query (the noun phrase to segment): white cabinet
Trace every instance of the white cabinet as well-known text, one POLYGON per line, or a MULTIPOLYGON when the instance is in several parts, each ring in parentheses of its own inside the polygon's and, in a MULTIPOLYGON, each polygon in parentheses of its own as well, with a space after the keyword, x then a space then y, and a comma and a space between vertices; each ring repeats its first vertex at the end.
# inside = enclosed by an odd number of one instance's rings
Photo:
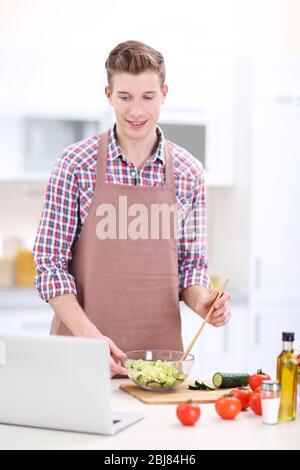
POLYGON ((300 55, 284 57, 268 57, 258 58, 250 62, 248 72, 252 77, 252 98, 250 111, 251 119, 250 129, 252 145, 251 154, 251 183, 250 208, 251 214, 250 225, 251 229, 250 240, 250 299, 254 302, 300 302, 300 222, 299 218, 300 208, 300 133, 300 55))
POLYGON ((187 50, 178 67, 178 62, 169 61, 166 82, 169 86, 169 92, 162 108, 159 123, 166 126, 166 137, 178 144, 186 148, 203 163, 206 171, 206 181, 208 186, 225 187, 234 185, 235 173, 235 154, 237 94, 237 86, 238 72, 237 61, 234 57, 222 56, 206 56, 201 54, 191 55, 187 50), (189 136, 193 143, 189 142, 189 136))
POLYGON ((248 350, 247 364, 254 370, 262 366, 268 372, 275 372, 276 357, 281 349, 281 331, 294 331, 297 340, 300 336, 300 223, 299 219, 300 209, 300 90, 300 54, 287 56, 262 56, 249 60, 245 78, 249 84, 249 106, 243 120, 248 123, 249 139, 251 143, 250 154, 250 182, 249 289, 249 300, 250 306, 248 322, 248 350))
POLYGON ((300 251, 299 247, 300 231, 300 157, 300 101, 299 105, 272 103, 268 104, 256 103, 254 107, 253 118, 253 155, 251 213, 251 297, 258 301, 276 301, 289 300, 300 301, 300 251))
POLYGON ((236 117, 232 107, 225 111, 215 110, 213 104, 210 109, 209 105, 206 107, 177 107, 163 106, 158 123, 162 129, 166 138, 167 139, 186 149, 197 159, 201 161, 205 170, 205 174, 206 184, 211 187, 216 186, 232 186, 234 183, 235 139, 236 125, 236 117))
MULTIPOLYGON (((229 323, 224 327, 214 327, 208 324, 204 328, 193 348, 191 352, 195 357, 195 364, 191 375, 197 377, 211 377, 216 372, 246 372, 246 351, 245 347, 246 341, 246 320, 248 311, 246 302, 233 302, 231 309, 232 311, 232 317, 229 323)), ((182 333, 185 350, 187 348, 203 321, 198 315, 181 302, 182 333)))
POLYGON ((267 372, 271 373, 275 378, 276 372, 276 358, 281 351, 282 341, 282 331, 291 331, 296 332, 296 339, 300 337, 300 306, 297 307, 289 305, 285 305, 279 306, 275 304, 270 304, 267 306, 253 306, 249 311, 249 330, 247 354, 247 363, 250 370, 254 371, 260 368, 267 372))
POLYGON ((47 181, 54 163, 60 154, 63 148, 75 142, 98 132, 107 127, 107 123, 111 124, 111 110, 104 93, 105 80, 103 66, 100 56, 85 57, 85 67, 76 55, 66 57, 57 55, 41 54, 36 51, 18 52, 3 48, 0 54, 0 179, 42 180, 47 181))
POLYGON ((43 310, 39 311, 34 311, 27 309, 20 310, 18 309, 12 309, 4 312, 0 311, 0 329, 1 333, 18 333, 44 335, 48 335, 50 331, 51 320, 52 318, 52 314, 43 310))
POLYGON ((51 172, 57 159, 61 154, 63 149, 74 143, 98 133, 105 129, 107 117, 103 115, 100 119, 83 118, 79 119, 58 116, 54 117, 50 117, 44 114, 33 116, 9 117, 0 116, 0 180, 15 179, 48 181, 51 172))
POLYGON ((58 116, 67 114, 75 117, 86 115, 95 117, 100 114, 106 99, 104 92, 104 68, 101 55, 97 56, 85 56, 84 60, 74 54, 67 57, 63 55, 40 54, 36 50, 15 52, 2 48, 0 57, 1 83, 0 104, 0 112, 27 114, 45 114, 58 116))
POLYGON ((24 127, 21 119, 17 117, 0 116, 0 179, 9 179, 13 178, 21 172, 19 171, 23 168, 24 160, 23 156, 24 150, 24 127))
POLYGON ((21 289, 15 288, 10 289, 0 289, 0 333, 7 333, 44 334, 49 334, 53 313, 51 307, 40 299, 36 290, 28 288, 21 289))

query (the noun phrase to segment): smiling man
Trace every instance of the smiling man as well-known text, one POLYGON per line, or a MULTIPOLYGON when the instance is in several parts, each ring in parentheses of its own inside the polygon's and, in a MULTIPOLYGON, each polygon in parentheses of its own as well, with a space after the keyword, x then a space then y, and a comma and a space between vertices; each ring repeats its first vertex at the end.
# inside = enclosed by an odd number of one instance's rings
MULTIPOLYGON (((42 298, 49 302, 54 311, 51 334, 104 338, 109 343, 111 376, 128 373, 120 364, 127 351, 138 349, 160 349, 183 350, 179 305, 179 298, 203 318, 217 295, 217 291, 211 289, 207 272, 204 170, 200 162, 184 149, 166 139, 157 123, 161 109, 169 90, 165 83, 165 65, 161 53, 139 41, 127 41, 116 46, 111 52, 106 62, 108 84, 105 88, 105 94, 115 113, 116 123, 106 132, 89 137, 66 148, 56 163, 48 184, 44 206, 34 248, 34 256, 37 270, 36 285, 42 298)), ((210 322, 213 326, 224 326, 230 319, 229 293, 225 293, 218 301, 210 322)))

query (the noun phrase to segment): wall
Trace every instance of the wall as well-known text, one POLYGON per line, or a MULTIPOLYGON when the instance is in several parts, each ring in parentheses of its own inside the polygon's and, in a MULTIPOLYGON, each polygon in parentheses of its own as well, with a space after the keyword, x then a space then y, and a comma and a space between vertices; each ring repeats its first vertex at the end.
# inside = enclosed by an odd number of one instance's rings
POLYGON ((246 52, 299 50, 299 24, 300 6, 298 0, 225 0, 186 0, 183 5, 182 0, 173 0, 171 9, 169 2, 153 0, 142 8, 140 0, 112 0, 107 4, 94 0, 0 0, 0 43, 2 47, 32 48, 60 52, 75 50, 80 54, 91 49, 99 54, 104 54, 119 41, 134 37, 160 48, 171 57, 177 57, 188 52, 225 51, 232 53, 242 53, 246 52))

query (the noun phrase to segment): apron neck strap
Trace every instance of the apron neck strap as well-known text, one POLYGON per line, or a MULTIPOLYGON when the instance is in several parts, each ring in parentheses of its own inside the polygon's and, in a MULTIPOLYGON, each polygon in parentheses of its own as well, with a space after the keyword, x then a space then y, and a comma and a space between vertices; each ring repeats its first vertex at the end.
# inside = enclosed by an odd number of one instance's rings
MULTIPOLYGON (((106 185, 106 173, 108 150, 108 144, 109 130, 100 135, 100 141, 97 154, 97 156, 96 185, 106 185)), ((165 160, 166 188, 170 189, 175 187, 174 167, 172 155, 171 154, 169 142, 166 139, 165 142, 164 148, 165 160)))
POLYGON ((108 147, 108 141, 109 131, 107 131, 101 134, 100 135, 100 142, 98 147, 97 158, 96 182, 97 185, 105 185, 106 183, 106 169, 107 165, 108 147))
POLYGON ((172 156, 169 142, 165 139, 164 149, 165 161, 166 187, 166 188, 171 189, 176 189, 175 184, 174 168, 174 164, 172 156))

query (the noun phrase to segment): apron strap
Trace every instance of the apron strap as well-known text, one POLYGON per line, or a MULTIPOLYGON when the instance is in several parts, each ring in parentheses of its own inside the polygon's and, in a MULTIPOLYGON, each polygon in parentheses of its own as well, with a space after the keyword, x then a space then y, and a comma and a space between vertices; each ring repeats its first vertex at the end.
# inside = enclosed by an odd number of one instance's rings
POLYGON ((172 155, 169 141, 165 140, 164 150, 165 156, 166 168, 165 166, 166 178, 166 187, 167 189, 171 189, 176 190, 175 182, 174 167, 174 163, 172 155))
MULTIPOLYGON (((106 184, 106 177, 108 149, 108 143, 109 131, 100 134, 100 140, 97 155, 96 183, 96 185, 100 185, 102 186, 106 184)), ((174 165, 169 143, 166 139, 165 141, 164 150, 165 156, 165 160, 166 188, 175 190, 175 186, 174 165)))
POLYGON ((106 183, 106 169, 107 165, 108 147, 108 141, 109 131, 107 131, 101 134, 100 135, 100 140, 98 148, 97 157, 96 181, 96 185, 105 185, 106 183))

